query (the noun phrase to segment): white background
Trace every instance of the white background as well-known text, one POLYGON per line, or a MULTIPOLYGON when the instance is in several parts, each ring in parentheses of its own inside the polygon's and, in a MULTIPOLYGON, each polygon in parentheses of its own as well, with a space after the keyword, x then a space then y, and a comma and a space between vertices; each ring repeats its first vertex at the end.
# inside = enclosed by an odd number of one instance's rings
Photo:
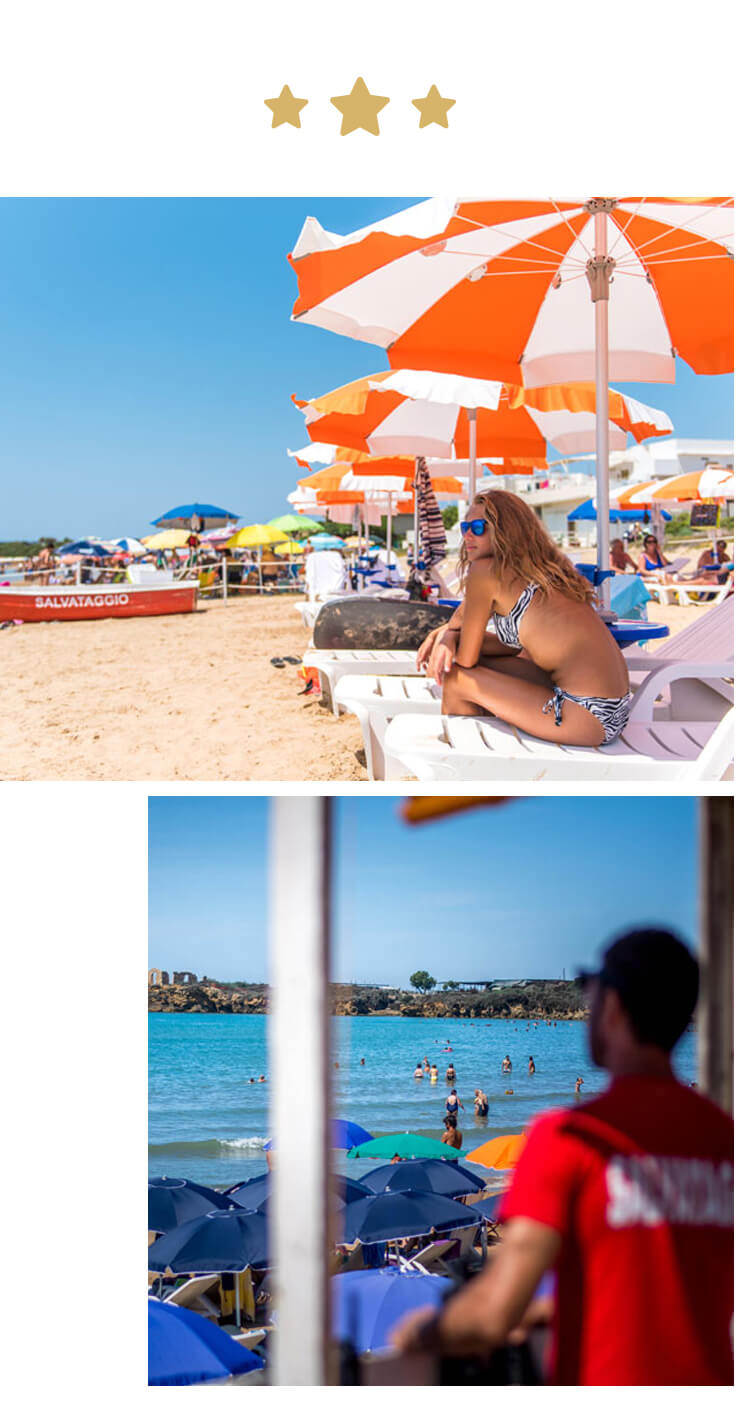
MULTIPOLYGON (((738 45, 731 4, 625 0, 610 6, 577 2, 413 3, 409 0, 252 4, 245 1, 26 2, 5 8, 0 19, 0 196, 222 195, 669 195, 735 195, 738 45), (328 98, 348 92, 357 77, 391 100, 380 116, 381 137, 359 132, 340 138, 340 116, 328 98), (447 129, 420 128, 410 101, 434 84, 455 101, 447 129), (276 96, 285 82, 308 102, 301 128, 272 129, 264 98, 276 96)), ((82 1404, 138 1399, 146 1381, 142 1287, 146 1132, 146 785, 0 784, 0 860, 3 907, 4 1224, 2 1266, 19 1321, 6 1332, 5 1384, 17 1376, 16 1396, 73 1397, 82 1404)), ((220 792, 208 784, 185 792, 220 792)))

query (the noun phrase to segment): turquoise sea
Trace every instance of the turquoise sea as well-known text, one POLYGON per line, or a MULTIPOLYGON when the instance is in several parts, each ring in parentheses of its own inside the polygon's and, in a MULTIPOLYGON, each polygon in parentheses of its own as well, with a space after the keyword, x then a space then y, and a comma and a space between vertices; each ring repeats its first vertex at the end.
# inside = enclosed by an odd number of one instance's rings
MULTIPOLYGON (((336 1116, 357 1122, 374 1135, 409 1131, 437 1138, 442 1134, 448 1061, 453 1060, 458 1094, 466 1109, 458 1116, 465 1153, 492 1136, 519 1131, 537 1112, 573 1102, 575 1077, 584 1077, 583 1098, 598 1093, 605 1085, 605 1076, 588 1058, 587 1025, 579 1021, 540 1022, 527 1028, 525 1020, 413 1019, 370 1017, 339 1017, 332 1020, 336 1116), (437 1085, 413 1078, 414 1066, 426 1056, 441 1072, 437 1085), (490 1111, 487 1119, 473 1119, 473 1088, 480 1087, 490 1096, 490 1111), (506 1079, 499 1066, 507 1052, 512 1060, 513 1072, 506 1079), (527 1075, 528 1055, 534 1058, 536 1074, 527 1075), (443 1052, 449 1041, 454 1053, 443 1052)), ((260 1173, 266 1166, 263 1147, 269 1131, 270 1079, 266 1016, 153 1014, 149 1015, 149 1175, 182 1176, 207 1185, 224 1186, 260 1173), (249 1083, 264 1073, 266 1083, 249 1083)), ((675 1065, 679 1077, 689 1082, 696 1078, 696 1034, 688 1033, 677 1047, 675 1065)), ((370 1163, 338 1156, 338 1165, 359 1178, 370 1163)), ((296 1102, 302 1101, 302 1072, 296 1071, 296 1102)))

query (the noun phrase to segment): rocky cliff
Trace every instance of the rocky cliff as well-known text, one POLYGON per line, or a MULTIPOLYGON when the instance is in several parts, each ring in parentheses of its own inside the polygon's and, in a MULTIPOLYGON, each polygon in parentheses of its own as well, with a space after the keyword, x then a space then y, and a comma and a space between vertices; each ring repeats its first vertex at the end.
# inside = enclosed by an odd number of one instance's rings
MULTIPOLYGON (((368 1015, 397 1017, 451 1018, 583 1019, 587 1017, 580 990, 574 982, 548 980, 487 991, 434 992, 423 996, 410 991, 336 984, 330 987, 332 1012, 337 1015, 368 1015)), ((209 982, 189 985, 149 985, 148 992, 150 1012, 263 1014, 267 1012, 269 993, 266 985, 228 985, 209 982)))

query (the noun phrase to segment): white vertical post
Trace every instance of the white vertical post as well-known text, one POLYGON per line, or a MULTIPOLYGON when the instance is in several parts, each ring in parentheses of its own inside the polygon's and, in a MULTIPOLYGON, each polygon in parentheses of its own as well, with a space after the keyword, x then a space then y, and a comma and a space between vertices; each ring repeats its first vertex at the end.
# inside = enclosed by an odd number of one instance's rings
POLYGON ((476 492, 477 472, 477 454, 476 450, 477 440, 477 408, 468 408, 467 413, 469 421, 469 504, 473 501, 476 492))
POLYGON ((271 1235, 273 1276, 277 1313, 273 1361, 273 1385, 319 1386, 328 1384, 329 1255, 329 1036, 328 1003, 331 845, 331 799, 321 797, 274 797, 271 803, 271 962, 272 1008, 270 1017, 272 1170, 271 1235))
MULTIPOLYGON (((604 570, 610 567, 609 481, 608 367, 609 362, 608 293, 610 270, 607 266, 607 211, 598 208, 595 212, 595 264, 597 277, 593 286, 592 296, 595 303, 595 338, 596 460, 597 558, 598 569, 604 570)), ((603 609, 610 609, 610 580, 606 579, 599 585, 598 596, 603 609)))

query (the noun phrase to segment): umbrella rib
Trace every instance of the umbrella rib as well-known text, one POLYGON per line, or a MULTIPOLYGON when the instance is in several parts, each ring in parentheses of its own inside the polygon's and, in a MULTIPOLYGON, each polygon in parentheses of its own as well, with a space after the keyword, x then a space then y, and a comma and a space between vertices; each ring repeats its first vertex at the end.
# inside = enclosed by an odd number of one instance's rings
MULTIPOLYGON (((705 217, 706 212, 696 215, 684 224, 676 223, 664 225, 660 233, 650 238, 640 245, 633 244, 633 248, 638 252, 647 250, 649 246, 664 238, 668 234, 672 232, 688 232, 696 234, 691 228, 695 223, 705 217)), ((723 209, 733 207, 733 198, 727 198, 718 209, 723 209)), ((719 243, 718 236, 716 240, 710 239, 710 243, 719 243)), ((628 224, 622 233, 628 228, 628 224)))
POLYGON ((553 206, 558 217, 566 225, 576 242, 580 244, 587 255, 588 259, 592 258, 592 253, 589 248, 583 240, 580 234, 575 231, 570 221, 559 210, 553 198, 548 198, 553 206))
MULTIPOLYGON (((724 253, 712 255, 698 255, 691 252, 706 244, 718 248, 725 237, 721 239, 699 238, 694 246, 681 245, 664 250, 656 257, 651 257, 654 263, 659 263, 668 255, 684 252, 685 259, 690 262, 696 259, 706 259, 710 258, 727 259, 731 256, 724 245, 723 247, 724 253)), ((626 255, 615 261, 618 267, 632 256, 626 255)), ((636 252, 641 255, 641 246, 636 252)))
POLYGON ((613 251, 618 243, 622 235, 625 236, 631 224, 639 212, 643 204, 647 201, 647 197, 640 198, 639 204, 636 210, 632 212, 626 225, 623 229, 614 222, 617 232, 616 237, 608 253, 608 257, 612 257, 613 251))

